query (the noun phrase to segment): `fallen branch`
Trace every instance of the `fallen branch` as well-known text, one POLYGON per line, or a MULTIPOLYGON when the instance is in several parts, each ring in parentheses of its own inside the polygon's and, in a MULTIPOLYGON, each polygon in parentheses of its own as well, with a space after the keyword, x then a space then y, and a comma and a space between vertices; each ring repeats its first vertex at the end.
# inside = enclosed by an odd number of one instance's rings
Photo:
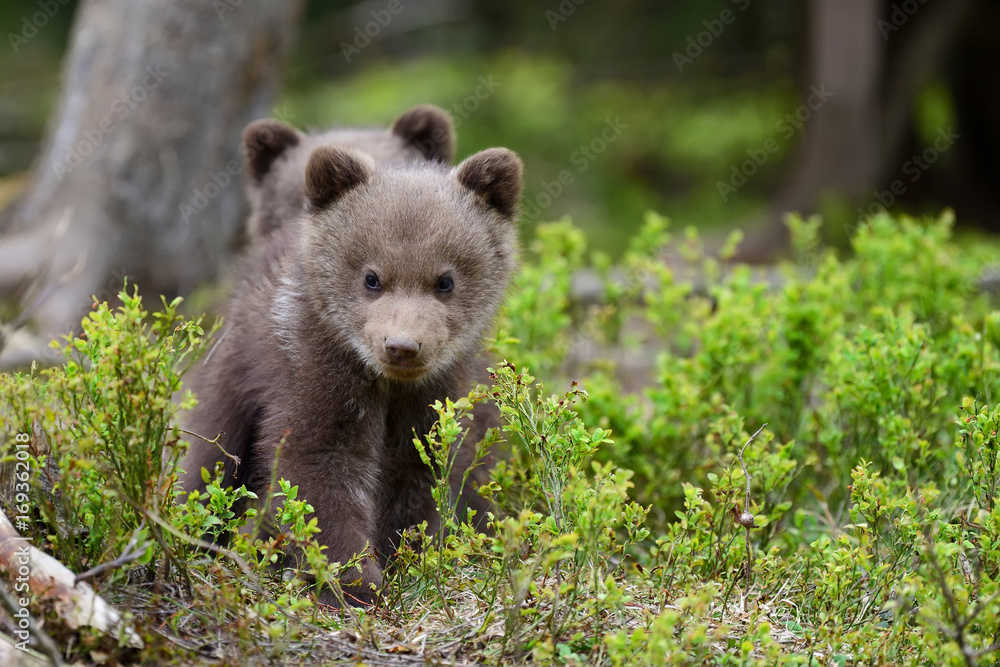
MULTIPOLYGON (((9 592, 4 584, 0 580, 0 602, 5 610, 9 613, 12 625, 12 632, 20 642, 10 643, 7 636, 3 636, 3 641, 0 645, 0 655, 12 651, 27 652, 30 640, 35 640, 42 652, 48 659, 46 664, 50 664, 54 667, 61 667, 62 663, 61 657, 58 647, 48 634, 38 626, 30 615, 9 592)), ((6 659, 3 664, 10 665, 17 664, 16 660, 6 659)))
POLYGON ((104 633, 120 633, 129 647, 142 648, 144 643, 131 627, 123 625, 121 614, 107 603, 86 583, 74 584, 75 575, 56 559, 34 547, 18 533, 2 509, 0 509, 0 569, 8 574, 8 580, 16 575, 19 583, 27 583, 30 594, 45 603, 49 603, 57 616, 69 629, 76 630, 86 625, 104 633))
POLYGON ((63 663, 55 663, 50 659, 32 650, 25 651, 16 647, 6 635, 0 634, 0 663, 8 667, 49 667, 54 664, 58 665, 63 663))

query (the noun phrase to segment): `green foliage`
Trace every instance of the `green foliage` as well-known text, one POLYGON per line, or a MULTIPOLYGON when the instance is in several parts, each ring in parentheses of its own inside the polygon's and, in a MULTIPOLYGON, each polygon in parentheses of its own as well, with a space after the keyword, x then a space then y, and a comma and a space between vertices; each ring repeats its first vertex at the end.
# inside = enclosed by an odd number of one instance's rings
MULTIPOLYGON (((29 434, 31 442, 29 466, 37 481, 30 504, 39 523, 29 533, 49 542, 55 555, 75 569, 85 569, 115 557, 133 534, 143 543, 152 535, 159 547, 170 549, 170 537, 147 518, 170 514, 175 494, 176 466, 181 444, 179 432, 174 423, 177 410, 192 405, 193 397, 188 393, 176 405, 172 398, 181 390, 181 376, 205 351, 205 339, 199 321, 183 321, 176 311, 181 299, 163 303, 163 310, 148 317, 136 292, 121 291, 122 307, 116 311, 101 303, 82 321, 80 336, 67 338, 64 344, 53 343, 66 359, 65 365, 25 375, 0 375, 0 395, 7 423, 17 432, 29 434)), ((9 440, 2 451, 9 458, 15 453, 9 440)))
POLYGON ((387 124, 405 107, 431 102, 451 111, 456 120, 459 159, 491 146, 504 145, 516 151, 525 161, 527 175, 521 222, 530 238, 539 223, 570 214, 592 242, 616 257, 626 250, 647 209, 669 210, 702 226, 718 227, 759 214, 766 206, 765 188, 780 175, 797 137, 785 137, 774 126, 800 103, 797 87, 784 83, 720 84, 686 78, 680 85, 636 81, 633 77, 581 77, 581 64, 557 55, 507 51, 493 55, 457 58, 419 57, 400 63, 381 63, 365 54, 365 68, 350 67, 343 77, 293 81, 275 112, 298 127, 315 127, 387 124), (747 148, 760 148, 769 138, 777 141, 777 152, 741 192, 725 201, 719 195, 717 183, 731 178, 731 169, 747 159, 747 148), (615 139, 604 146, 602 134, 614 118, 626 126, 615 139))
POLYGON ((970 398, 965 398, 962 405, 964 416, 958 420, 960 442, 962 449, 956 456, 957 461, 964 464, 971 480, 976 502, 980 509, 991 512, 998 506, 996 496, 1000 479, 1000 441, 996 435, 1000 426, 1000 407, 994 407, 992 411, 986 405, 978 409, 975 401, 970 398))
MULTIPOLYGON (((185 321, 178 313, 179 299, 166 303, 157 312, 147 313, 136 290, 121 290, 118 310, 98 303, 81 324, 81 334, 56 345, 67 359, 64 365, 27 374, 0 375, 0 409, 5 427, 0 445, 0 471, 6 483, 0 501, 20 532, 78 573, 116 559, 123 561, 100 577, 107 588, 127 592, 130 585, 180 585, 182 600, 160 597, 156 604, 173 611, 173 620, 209 628, 228 627, 227 635, 250 646, 264 636, 274 638, 275 622, 283 628, 278 636, 290 640, 300 631, 301 621, 287 622, 289 611, 313 612, 316 605, 303 595, 307 580, 334 588, 338 594, 341 573, 358 563, 329 564, 314 537, 318 531, 309 504, 297 498, 297 488, 282 480, 264 504, 283 499, 274 516, 288 528, 287 533, 262 540, 244 528, 259 512, 245 503, 257 498, 244 488, 224 489, 212 478, 203 493, 184 494, 177 483, 179 461, 185 446, 176 423, 178 412, 194 405, 195 396, 181 390, 181 377, 207 349, 208 339, 198 321, 185 321), (290 577, 277 577, 286 550, 301 557, 301 562, 288 563, 290 577), (213 548, 203 538, 231 542, 230 549, 213 548)), ((63 621, 51 618, 57 628, 63 621)))
POLYGON ((582 233, 567 220, 540 227, 531 249, 537 260, 524 266, 517 276, 507 304, 500 316, 497 326, 499 332, 494 341, 494 354, 500 358, 511 358, 511 352, 524 354, 524 363, 533 368, 550 371, 562 364, 574 345, 573 332, 574 317, 572 298, 572 277, 583 265, 586 242, 582 233))
MULTIPOLYGON (((969 258, 951 240, 951 216, 927 223, 878 217, 856 231, 851 255, 843 259, 819 246, 819 220, 790 219, 795 261, 765 270, 725 265, 706 255, 692 230, 673 242, 663 219, 651 214, 613 277, 599 256, 593 265, 606 279, 603 301, 582 316, 570 301, 561 313, 552 313, 601 346, 592 358, 563 360, 549 380, 575 378, 591 397, 578 411, 582 422, 611 430, 611 440, 592 456, 606 465, 634 472, 631 498, 651 508, 644 527, 658 537, 638 545, 637 556, 663 605, 674 595, 701 595, 714 584, 715 623, 723 623, 735 599, 744 605, 748 591, 762 601, 797 589, 796 604, 808 611, 812 632, 785 637, 784 645, 803 649, 808 635, 838 660, 920 662, 954 654, 959 626, 970 650, 989 656, 992 610, 997 606, 979 569, 988 566, 979 545, 994 545, 989 526, 997 474, 994 416, 968 396, 991 404, 998 377, 997 312, 978 288, 985 252, 969 258), (640 391, 628 394, 621 383, 630 379, 608 361, 659 347, 640 391), (947 602, 955 578, 939 577, 931 555, 940 551, 939 562, 964 563, 968 600, 981 599, 981 606, 947 602), (736 519, 745 510, 757 517, 752 535, 755 576, 749 589, 745 580, 743 530, 736 519), (895 609, 917 605, 902 582, 919 581, 924 595, 936 595, 931 620, 895 609), (771 426, 745 450, 745 460, 752 473, 750 507, 743 507, 746 479, 735 455, 762 421, 771 426), (936 643, 916 640, 905 627, 938 626, 936 643), (964 405, 964 429, 956 446, 952 421, 958 405, 964 405), (965 510, 972 499, 983 510, 965 510)), ((670 623, 667 655, 702 655, 680 638, 705 629, 670 623)), ((503 351, 509 359, 525 358, 538 348, 517 342, 503 351)), ((635 634, 617 644, 635 659, 658 639, 639 650, 635 634)), ((531 248, 541 265, 557 246, 531 248)), ((520 464, 514 455, 513 469, 539 471, 544 466, 520 464)), ((500 482, 507 492, 520 487, 510 478, 500 482)), ((543 226, 537 245, 552 239, 543 226)))
POLYGON ((995 403, 1000 372, 1000 315, 978 278, 998 249, 962 249, 950 239, 951 221, 874 219, 858 230, 848 257, 820 247, 820 220, 790 218, 794 261, 758 269, 725 263, 738 236, 712 258, 692 230, 673 238, 666 219, 650 213, 618 264, 587 250, 584 236, 567 221, 541 226, 497 323, 492 388, 432 406, 440 418, 429 434, 415 434, 414 445, 433 475, 440 527, 414 526, 391 563, 378 604, 372 609, 324 609, 314 595, 321 586, 335 591, 360 562, 328 563, 306 498, 283 479, 262 499, 208 480, 206 493, 183 496, 173 488, 179 439, 174 423, 179 375, 205 347, 196 323, 181 323, 171 303, 150 318, 128 294, 118 314, 98 306, 64 367, 26 376, 3 376, 1 406, 18 436, 4 445, 10 459, 24 438, 31 440, 35 478, 30 531, 73 567, 88 567, 150 542, 139 560, 100 576, 105 589, 128 597, 146 570, 183 584, 176 598, 154 598, 157 630, 219 646, 233 662, 265 645, 272 660, 306 662, 328 628, 352 633, 357 643, 329 644, 327 657, 375 661, 374 645, 421 653, 425 659, 558 664, 996 664, 1000 622, 1000 408, 995 403), (456 517, 451 477, 474 404, 495 401, 503 427, 480 444, 476 455, 506 449, 480 493, 494 501, 489 532, 478 532, 456 517), (590 303, 579 303, 572 277, 586 268, 601 282, 590 303), (287 528, 273 537, 260 530, 270 520, 287 528), (204 535, 228 544, 210 549, 197 539, 204 535))
MULTIPOLYGON (((447 518, 444 538, 422 540, 419 552, 407 545, 398 556, 397 578, 388 588, 399 596, 392 601, 406 610, 440 605, 450 612, 473 589, 478 600, 490 602, 481 622, 483 628, 495 627, 501 638, 490 654, 530 654, 539 660, 581 661, 602 642, 602 628, 619 626, 625 617, 626 558, 633 545, 649 536, 643 525, 647 510, 628 500, 629 472, 610 465, 589 464, 595 450, 607 441, 605 430, 588 431, 572 408, 587 396, 577 387, 562 395, 546 396, 532 376, 505 362, 493 372, 493 396, 500 409, 512 456, 495 470, 494 485, 504 489, 494 536, 479 535, 447 518), (609 558, 619 565, 609 568, 609 558)), ((438 472, 436 499, 447 495, 449 467, 440 465, 446 454, 433 461, 428 451, 449 452, 465 436, 459 423, 472 407, 468 400, 436 406, 441 421, 419 450, 438 472)), ((439 500, 439 507, 450 512, 454 510, 439 500)))

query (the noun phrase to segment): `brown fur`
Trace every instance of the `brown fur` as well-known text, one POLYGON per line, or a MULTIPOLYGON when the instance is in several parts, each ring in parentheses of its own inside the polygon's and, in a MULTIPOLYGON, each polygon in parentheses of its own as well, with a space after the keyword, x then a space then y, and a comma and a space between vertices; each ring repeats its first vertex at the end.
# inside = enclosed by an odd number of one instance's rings
MULTIPOLYGON (((201 400, 186 427, 209 438, 223 431, 222 446, 244 460, 237 474, 231 461, 225 462, 225 484, 244 483, 261 497, 267 490, 279 443, 285 438, 276 473, 300 488, 300 496, 312 504, 330 560, 344 562, 370 544, 379 556, 366 562, 359 584, 346 589, 354 596, 369 601, 402 530, 425 520, 433 531, 439 522, 430 492, 431 472, 419 459, 412 443, 413 434, 425 434, 436 419, 430 403, 464 395, 477 378, 479 340, 499 305, 515 262, 516 236, 513 205, 521 189, 521 161, 507 149, 491 149, 475 155, 453 170, 429 161, 379 165, 370 156, 353 149, 326 146, 314 150, 304 171, 309 212, 295 225, 280 225, 245 258, 224 326, 212 351, 195 371, 194 386, 201 400)), ((184 464, 187 490, 204 488, 199 469, 212 467, 220 457, 215 446, 195 441, 184 464)), ((478 440, 490 423, 488 410, 477 411, 471 441, 478 440)), ((456 490, 473 454, 464 448, 452 482, 456 490)), ((463 488, 463 502, 485 511, 479 498, 463 488)))
POLYGON ((402 113, 389 129, 338 129, 320 133, 303 133, 275 119, 260 120, 250 124, 244 132, 243 143, 250 177, 248 188, 251 210, 248 226, 250 240, 265 236, 285 222, 298 218, 302 210, 305 166, 312 151, 320 146, 354 147, 364 151, 379 163, 402 160, 427 160, 448 164, 453 159, 455 140, 451 117, 444 111, 432 105, 419 105, 402 113))

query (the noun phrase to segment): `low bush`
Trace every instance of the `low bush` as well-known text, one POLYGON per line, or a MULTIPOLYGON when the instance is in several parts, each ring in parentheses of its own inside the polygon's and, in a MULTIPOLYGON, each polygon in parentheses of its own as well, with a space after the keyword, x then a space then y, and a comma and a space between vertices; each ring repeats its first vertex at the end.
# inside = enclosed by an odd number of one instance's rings
MULTIPOLYGON (((0 378, 4 455, 12 463, 28 443, 32 476, 28 498, 6 493, 5 507, 27 537, 78 572, 112 562, 90 578, 111 603, 122 606, 146 643, 139 652, 93 636, 64 646, 71 657, 123 662, 257 659, 281 664, 346 659, 382 664, 432 660, 559 664, 996 664, 1000 638, 1000 438, 1000 312, 981 279, 1000 251, 997 244, 964 245, 952 239, 950 217, 930 222, 876 217, 857 230, 847 257, 819 245, 819 221, 789 218, 794 258, 778 266, 756 268, 727 262, 738 235, 713 258, 690 230, 674 240, 665 219, 651 213, 618 264, 587 250, 583 235, 567 221, 540 226, 491 338, 493 385, 435 407, 440 421, 414 444, 440 479, 433 496, 443 517, 453 516, 448 470, 472 405, 490 399, 501 408, 503 428, 487 442, 507 452, 481 490, 497 508, 488 535, 447 517, 435 536, 416 527, 393 562, 377 605, 366 609, 319 606, 311 580, 335 588, 347 564, 329 563, 316 543, 309 501, 280 479, 267 499, 291 529, 277 538, 253 539, 241 527, 260 518, 238 509, 246 492, 209 484, 206 498, 183 496, 174 483, 183 438, 174 418, 196 398, 180 395, 182 373, 206 350, 211 332, 179 316, 176 301, 149 316, 133 290, 116 313, 101 303, 83 325, 83 336, 66 342, 64 367, 0 378), (587 271, 599 278, 599 291, 581 300, 573 278, 587 271), (292 564, 280 556, 291 542, 303 557, 292 564), (226 547, 204 543, 205 535, 221 538, 226 547)), ((50 609, 32 609, 55 627, 50 609)))

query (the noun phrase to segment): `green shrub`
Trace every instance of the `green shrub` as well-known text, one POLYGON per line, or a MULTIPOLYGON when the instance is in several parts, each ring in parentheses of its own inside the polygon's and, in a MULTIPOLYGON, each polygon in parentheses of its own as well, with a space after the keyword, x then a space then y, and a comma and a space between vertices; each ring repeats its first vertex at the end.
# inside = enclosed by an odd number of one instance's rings
MULTIPOLYGON (((172 537, 147 519, 147 515, 168 516, 172 511, 181 433, 174 424, 176 412, 195 400, 188 394, 176 405, 172 397, 181 390, 181 376, 203 353, 206 343, 200 322, 184 322, 177 312, 180 299, 163 304, 163 310, 148 316, 135 289, 121 292, 122 307, 116 313, 105 304, 97 304, 81 324, 81 333, 58 346, 66 360, 65 365, 24 375, 0 375, 0 394, 9 431, 29 434, 31 443, 29 468, 37 474, 30 505, 38 521, 27 533, 47 541, 54 555, 74 569, 82 570, 116 557, 131 539, 141 545, 152 541, 143 561, 148 563, 160 548, 171 550, 172 537)), ((4 454, 13 455, 12 442, 8 440, 4 454)))
POLYGON ((265 648, 265 658, 284 663, 342 659, 377 662, 398 651, 418 652, 423 659, 568 664, 996 664, 1000 629, 1000 450, 997 384, 1000 374, 1000 311, 978 287, 990 246, 968 251, 951 240, 951 219, 923 222, 879 217, 860 227, 845 258, 819 245, 819 220, 790 219, 795 259, 777 267, 753 268, 724 262, 738 235, 713 259, 690 229, 674 240, 667 220, 651 213, 618 264, 587 250, 584 236, 567 221, 541 226, 496 326, 492 386, 434 406, 440 421, 414 444, 438 480, 433 492, 443 523, 436 536, 414 527, 387 572, 387 582, 375 608, 331 610, 316 603, 316 584, 334 588, 349 564, 329 563, 316 542, 312 508, 282 479, 261 503, 275 505, 288 534, 256 539, 244 526, 268 514, 236 510, 246 493, 210 481, 205 495, 182 496, 174 485, 181 435, 171 423, 193 397, 171 402, 183 372, 206 347, 197 323, 180 321, 173 302, 149 317, 133 292, 116 314, 100 305, 68 347, 65 367, 1 379, 0 406, 8 425, 3 454, 16 459, 19 440, 31 440, 34 495, 27 532, 73 568, 88 568, 142 547, 140 557, 94 578, 113 600, 144 600, 134 617, 149 639, 142 660, 193 660, 192 646, 213 645, 230 662, 265 648), (485 399, 498 403, 503 427, 483 444, 507 449, 482 492, 496 503, 489 533, 480 533, 454 519, 449 473, 472 405, 485 399), (579 304, 573 292, 573 275, 586 267, 602 280, 597 303, 579 304), (229 543, 226 549, 199 541, 206 534, 229 543))

